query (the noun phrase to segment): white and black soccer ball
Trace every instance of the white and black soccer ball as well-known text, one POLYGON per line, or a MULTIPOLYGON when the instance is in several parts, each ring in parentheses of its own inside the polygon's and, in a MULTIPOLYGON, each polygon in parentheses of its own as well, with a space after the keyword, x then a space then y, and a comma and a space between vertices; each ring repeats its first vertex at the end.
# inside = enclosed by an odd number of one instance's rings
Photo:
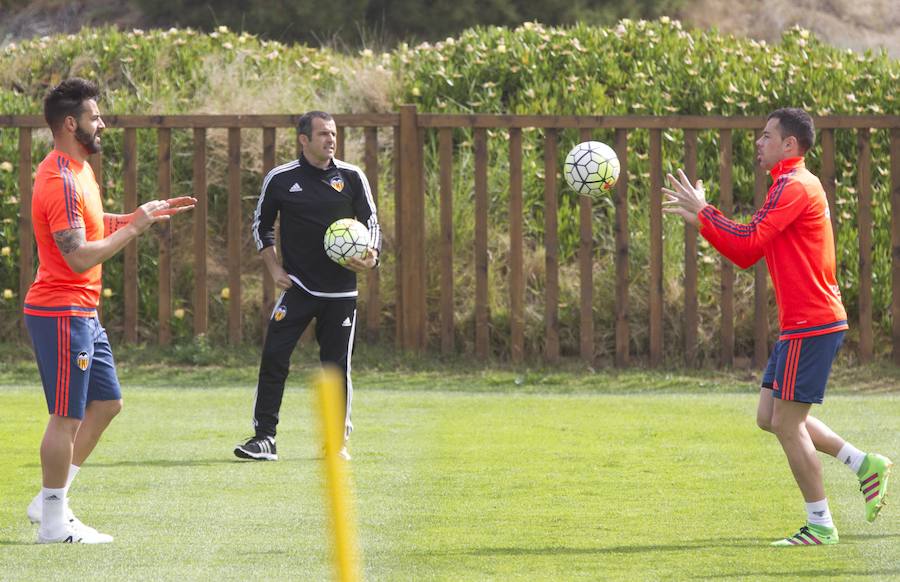
POLYGON ((363 224, 351 218, 343 218, 332 223, 326 230, 324 240, 324 249, 328 257, 340 265, 344 266, 349 258, 365 258, 370 241, 369 231, 363 224))
POLYGON ((588 141, 575 145, 567 155, 564 164, 564 176, 568 184, 579 194, 591 196, 598 196, 609 192, 616 182, 620 171, 620 164, 614 150, 604 143, 595 141, 588 141))

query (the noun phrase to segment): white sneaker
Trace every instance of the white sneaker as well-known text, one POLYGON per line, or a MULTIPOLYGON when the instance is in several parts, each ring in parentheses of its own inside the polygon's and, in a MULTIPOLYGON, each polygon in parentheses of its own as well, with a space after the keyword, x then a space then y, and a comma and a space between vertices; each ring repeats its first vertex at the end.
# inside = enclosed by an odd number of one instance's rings
POLYGON ((338 453, 340 457, 348 461, 352 459, 352 458, 347 449, 345 445, 338 453))
MULTIPOLYGON (((30 503, 27 509, 27 515, 32 524, 40 524, 42 520, 42 503, 39 493, 30 503)), ((67 500, 64 512, 64 518, 66 522, 77 528, 84 529, 94 534, 98 534, 97 530, 86 525, 77 518, 69 506, 67 500)))
POLYGON ((44 532, 43 528, 39 528, 37 542, 39 544, 62 543, 74 543, 95 544, 112 543, 113 537, 109 535, 100 533, 94 529, 86 526, 79 527, 70 523, 63 527, 62 533, 56 534, 44 532))
MULTIPOLYGON (((32 524, 40 524, 42 520, 42 509, 43 507, 40 493, 34 497, 27 507, 27 517, 32 524)), ((64 512, 64 519, 69 522, 77 519, 74 515, 68 504, 68 500, 66 500, 66 506, 64 512)))

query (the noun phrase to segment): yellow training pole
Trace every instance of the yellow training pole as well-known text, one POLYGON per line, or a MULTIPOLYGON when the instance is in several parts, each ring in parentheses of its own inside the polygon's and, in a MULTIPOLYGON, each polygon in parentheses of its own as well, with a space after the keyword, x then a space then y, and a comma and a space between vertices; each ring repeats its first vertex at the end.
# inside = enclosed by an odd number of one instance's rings
POLYGON ((336 578, 342 582, 355 582, 360 580, 359 564, 354 519, 352 513, 352 501, 349 495, 346 462, 338 455, 343 445, 345 408, 345 398, 342 377, 335 367, 324 367, 317 375, 314 382, 319 405, 320 421, 325 449, 325 466, 327 495, 330 501, 331 519, 333 525, 336 578))

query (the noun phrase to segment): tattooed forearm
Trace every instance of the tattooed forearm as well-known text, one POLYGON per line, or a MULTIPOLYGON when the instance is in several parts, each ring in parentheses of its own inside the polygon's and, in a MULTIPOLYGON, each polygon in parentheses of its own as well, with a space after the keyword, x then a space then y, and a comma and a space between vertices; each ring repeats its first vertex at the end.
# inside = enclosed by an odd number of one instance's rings
POLYGON ((104 222, 105 236, 108 236, 130 223, 132 219, 131 215, 108 214, 104 214, 104 222))
POLYGON ((75 228, 54 232, 53 237, 61 253, 66 255, 74 251, 86 242, 84 228, 75 228))

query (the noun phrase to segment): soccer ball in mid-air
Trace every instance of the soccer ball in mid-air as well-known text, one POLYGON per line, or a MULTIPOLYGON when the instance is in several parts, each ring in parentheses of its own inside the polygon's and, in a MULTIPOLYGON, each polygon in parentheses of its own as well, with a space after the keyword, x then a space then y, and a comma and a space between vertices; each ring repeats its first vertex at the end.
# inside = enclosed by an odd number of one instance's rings
POLYGON ((348 259, 353 257, 363 259, 366 255, 370 240, 369 231, 363 224, 351 218, 342 218, 332 223, 326 230, 324 240, 324 248, 328 257, 340 265, 345 265, 348 259))
POLYGON ((578 194, 593 196, 601 195, 609 191, 617 181, 620 169, 620 165, 614 150, 604 143, 595 141, 587 141, 576 145, 570 151, 566 157, 564 165, 564 175, 567 182, 578 194))

